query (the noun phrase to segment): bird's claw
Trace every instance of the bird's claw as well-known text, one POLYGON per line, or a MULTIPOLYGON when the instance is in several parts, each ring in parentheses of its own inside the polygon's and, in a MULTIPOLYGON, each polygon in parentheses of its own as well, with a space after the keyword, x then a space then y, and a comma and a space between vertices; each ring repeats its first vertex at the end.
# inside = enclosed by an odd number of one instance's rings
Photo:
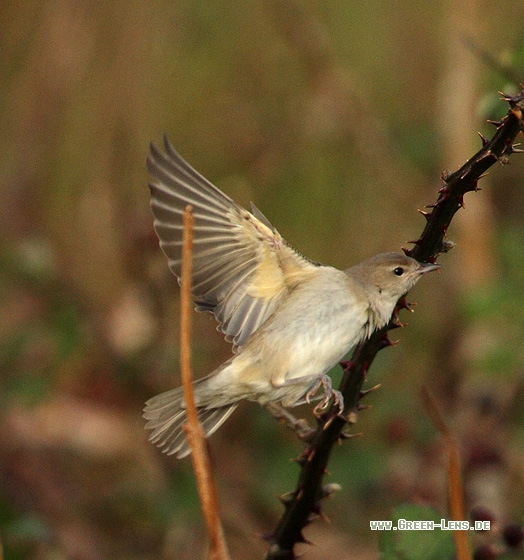
POLYGON ((322 385, 324 396, 318 405, 313 410, 313 414, 318 417, 322 415, 328 408, 332 400, 333 406, 338 408, 337 415, 341 415, 344 410, 344 401, 343 396, 340 391, 333 389, 331 379, 328 375, 322 375, 315 384, 308 392, 305 397, 307 403, 310 404, 310 400, 317 392, 322 385))
POLYGON ((336 415, 342 415, 344 410, 344 400, 342 395, 340 391, 331 388, 330 394, 326 394, 322 400, 313 410, 313 414, 318 417, 322 415, 328 408, 331 401, 333 402, 333 406, 338 408, 336 415))

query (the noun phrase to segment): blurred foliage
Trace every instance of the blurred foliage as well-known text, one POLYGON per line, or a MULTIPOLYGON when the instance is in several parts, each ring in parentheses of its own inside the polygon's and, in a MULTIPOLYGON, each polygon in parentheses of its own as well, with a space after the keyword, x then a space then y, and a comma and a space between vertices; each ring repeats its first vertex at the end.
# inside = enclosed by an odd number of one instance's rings
MULTIPOLYGON (((189 462, 165 458, 148 442, 139 413, 146 398, 177 384, 178 290, 155 240, 149 208, 144 160, 151 140, 159 143, 164 132, 195 167, 243 205, 253 200, 292 245, 312 259, 344 268, 380 250, 396 250, 419 232, 423 224, 415 210, 434 200, 440 173, 476 151, 475 134, 486 118, 500 118, 507 110, 497 99, 497 90, 509 91, 508 72, 522 77, 524 12, 491 4, 375 0, 365 3, 266 0, 262 1, 158 0, 151 2, 39 0, 29 2, 11 0, 0 7, 1 36, 0 135, 0 437, 0 537, 6 559, 103 559, 194 558, 203 555, 203 531, 189 462), (468 122, 444 117, 456 103, 468 110, 468 122), (466 131, 460 152, 448 144, 464 123, 466 131)), ((522 272, 524 160, 515 156, 511 166, 491 170, 481 192, 466 199, 466 215, 474 218, 461 229, 454 222, 449 232, 458 249, 442 257, 443 272, 416 287, 417 312, 398 336, 403 343, 379 356, 370 374, 370 385, 380 381, 382 389, 366 397, 373 408, 361 414, 356 428, 364 436, 347 441, 334 455, 329 480, 344 486, 325 508, 332 524, 319 521, 308 528, 307 537, 316 543, 314 558, 376 558, 379 537, 369 530, 369 519, 388 519, 391 509, 403 501, 419 501, 446 515, 445 472, 442 449, 417 396, 423 382, 438 396, 462 445, 468 507, 483 502, 501 519, 512 519, 522 510, 524 450, 522 367, 523 303, 522 272), (476 222, 473 200, 484 200, 488 209, 476 222)), ((298 469, 287 460, 301 453, 298 441, 257 406, 245 404, 211 440, 228 541, 234 558, 262 558, 266 543, 256 536, 271 531, 282 508, 274 497, 293 488, 298 469)), ((229 357, 229 349, 207 316, 195 317, 194 369, 201 376, 229 357)))
POLYGON ((518 371, 524 362, 524 354, 520 342, 524 328, 524 308, 514 304, 520 299, 524 282, 524 271, 519 260, 524 232, 521 228, 507 227, 499 236, 499 247, 500 270, 494 282, 466 294, 462 308, 465 322, 477 324, 478 331, 476 336, 484 338, 480 346, 471 357, 471 366, 474 370, 485 373, 496 380, 501 377, 514 377, 514 372, 518 371), (506 335, 501 338, 492 335, 493 332, 502 332, 506 335))

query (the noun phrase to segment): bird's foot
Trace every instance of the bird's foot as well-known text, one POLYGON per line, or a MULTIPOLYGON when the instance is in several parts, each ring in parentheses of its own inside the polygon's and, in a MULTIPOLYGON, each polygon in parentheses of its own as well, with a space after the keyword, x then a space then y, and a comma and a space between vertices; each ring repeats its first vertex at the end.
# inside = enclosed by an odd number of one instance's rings
POLYGON ((314 386, 306 394, 305 398, 309 405, 312 396, 313 398, 321 386, 323 388, 324 396, 321 401, 313 410, 314 415, 318 417, 322 415, 327 409, 331 401, 333 402, 333 406, 338 408, 337 415, 341 415, 344 410, 344 401, 343 396, 340 391, 333 389, 331 379, 328 375, 324 374, 318 377, 318 379, 314 386))

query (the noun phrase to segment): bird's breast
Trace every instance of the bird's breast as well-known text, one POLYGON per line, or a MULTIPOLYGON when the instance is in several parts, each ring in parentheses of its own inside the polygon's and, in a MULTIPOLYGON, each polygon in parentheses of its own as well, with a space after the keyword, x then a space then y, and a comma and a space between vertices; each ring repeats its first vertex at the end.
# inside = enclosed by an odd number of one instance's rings
POLYGON ((290 298, 282 305, 267 324, 261 329, 260 340, 264 348, 262 352, 272 364, 271 379, 274 384, 280 384, 290 379, 326 373, 367 335, 366 325, 369 318, 367 299, 361 299, 359 291, 349 290, 345 274, 326 267, 321 271, 327 273, 309 281, 306 285, 298 287, 290 298))

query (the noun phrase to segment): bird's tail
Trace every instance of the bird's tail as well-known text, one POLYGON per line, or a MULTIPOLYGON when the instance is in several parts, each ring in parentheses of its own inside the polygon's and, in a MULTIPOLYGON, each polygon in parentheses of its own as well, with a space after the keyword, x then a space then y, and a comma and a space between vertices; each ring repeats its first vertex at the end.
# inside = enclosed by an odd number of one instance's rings
MULTIPOLYGON (((147 421, 145 428, 153 431, 148 439, 162 449, 163 453, 181 458, 187 456, 191 452, 182 427, 186 420, 185 404, 183 397, 183 389, 180 387, 157 395, 148 400, 145 405, 143 416, 147 421)), ((198 406, 198 389, 197 396, 198 415, 207 438, 213 433, 229 418, 239 403, 229 404, 215 408, 204 406, 198 406)), ((194 383, 197 390, 200 381, 205 381, 201 379, 194 383)))

